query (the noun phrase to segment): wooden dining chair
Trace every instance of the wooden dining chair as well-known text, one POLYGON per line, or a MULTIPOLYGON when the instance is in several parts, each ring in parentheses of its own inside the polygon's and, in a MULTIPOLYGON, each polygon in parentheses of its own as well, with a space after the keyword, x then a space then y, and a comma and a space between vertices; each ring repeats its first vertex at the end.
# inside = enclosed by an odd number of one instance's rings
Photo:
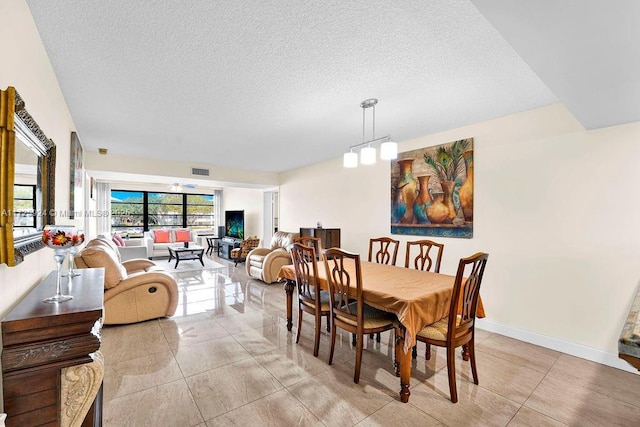
POLYGON ((379 238, 371 238, 369 244, 368 261, 380 264, 396 265, 397 254, 400 241, 385 237, 381 237, 379 238))
POLYGON ((416 241, 408 241, 406 245, 405 268, 412 268, 427 271, 432 271, 436 273, 440 273, 440 268, 444 246, 444 244, 437 243, 430 240, 420 240, 416 241), (418 249, 416 255, 412 257, 411 253, 414 252, 414 248, 418 249))
POLYGON ((325 249, 324 258, 329 286, 331 318, 331 346, 328 364, 332 364, 335 346, 337 327, 356 335, 356 359, 354 377, 354 382, 359 383, 363 349, 363 340, 364 334, 376 333, 393 329, 396 316, 392 314, 376 309, 365 304, 363 298, 360 255, 347 252, 337 248, 325 249))
MULTIPOLYGON (((432 271, 436 273, 440 273, 440 268, 444 246, 444 244, 440 244, 426 239, 425 240, 409 241, 406 243, 405 268, 412 268, 424 271, 432 271), (411 255, 414 251, 415 256, 411 255)), ((417 346, 412 347, 412 358, 417 359, 417 346)))
MULTIPOLYGON (((321 261, 323 252, 322 241, 319 237, 303 236, 298 239, 299 243, 305 246, 314 248, 316 252, 316 258, 321 261)), ((330 333, 330 323, 327 316, 326 330, 330 333)))
POLYGON ((447 366, 451 401, 455 404, 458 400, 455 375, 455 349, 460 346, 467 345, 474 384, 479 384, 476 366, 474 341, 475 333, 475 323, 480 287, 488 257, 487 253, 478 253, 472 256, 460 260, 454 284, 450 307, 448 316, 434 323, 423 328, 416 336, 417 340, 428 344, 425 357, 428 361, 431 357, 429 344, 447 348, 447 366))
POLYGON ((330 318, 330 305, 329 296, 327 292, 321 290, 317 284, 318 270, 317 260, 315 248, 310 246, 306 246, 300 243, 295 243, 291 250, 291 254, 293 262, 298 292, 298 304, 299 308, 298 319, 298 328, 296 338, 296 344, 299 340, 302 326, 303 311, 313 315, 315 319, 314 352, 314 356, 317 357, 319 352, 319 343, 322 317, 327 317, 327 331, 329 328, 330 318))
MULTIPOLYGON (((379 264, 396 265, 396 261, 400 241, 385 237, 381 237, 379 238, 371 238, 369 244, 368 261, 377 263, 379 264)), ((381 337, 379 333, 375 335, 376 342, 381 342, 381 337)), ((370 338, 374 339, 374 334, 370 334, 370 338)))

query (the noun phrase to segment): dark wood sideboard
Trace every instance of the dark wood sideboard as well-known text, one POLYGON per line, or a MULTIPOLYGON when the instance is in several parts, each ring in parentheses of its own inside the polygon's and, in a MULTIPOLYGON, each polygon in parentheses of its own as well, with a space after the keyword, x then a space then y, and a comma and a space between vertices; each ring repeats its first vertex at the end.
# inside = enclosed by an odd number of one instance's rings
POLYGON ((340 229, 338 228, 319 228, 300 228, 299 233, 301 237, 313 237, 320 238, 322 244, 322 248, 326 249, 334 247, 340 247, 341 243, 340 242, 341 238, 340 229))
MULTIPOLYGON (((92 362, 91 354, 100 349, 100 327, 103 310, 104 268, 78 270, 82 275, 71 278, 71 284, 67 285, 69 279, 63 278, 62 292, 74 295, 72 300, 57 304, 43 303, 43 299, 55 294, 56 273, 52 272, 9 312, 0 324, 2 340, 1 357, 4 412, 8 414, 6 422, 7 427, 44 425, 51 426, 60 426, 61 408, 61 373, 63 369, 92 362)), ((102 422, 102 386, 82 424, 86 426, 100 426, 102 422)))

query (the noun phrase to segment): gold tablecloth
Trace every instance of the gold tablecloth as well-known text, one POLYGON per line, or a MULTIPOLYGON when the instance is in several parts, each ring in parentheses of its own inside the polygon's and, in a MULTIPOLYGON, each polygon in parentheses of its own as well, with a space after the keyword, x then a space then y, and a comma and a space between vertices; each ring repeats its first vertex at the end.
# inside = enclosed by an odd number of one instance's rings
MULTIPOLYGON (((364 301, 373 307, 395 314, 406 330, 405 334, 404 351, 407 352, 416 342, 415 337, 418 331, 424 327, 441 319, 448 315, 455 276, 367 262, 361 262, 364 301)), ((318 261, 318 283, 324 289, 328 289, 326 269, 323 261, 318 261)), ((288 265, 281 268, 278 277, 295 281, 295 273, 293 265, 288 265)), ((486 317, 481 300, 479 300, 477 313, 477 317, 486 317)), ((345 264, 355 279, 355 264, 345 264)))

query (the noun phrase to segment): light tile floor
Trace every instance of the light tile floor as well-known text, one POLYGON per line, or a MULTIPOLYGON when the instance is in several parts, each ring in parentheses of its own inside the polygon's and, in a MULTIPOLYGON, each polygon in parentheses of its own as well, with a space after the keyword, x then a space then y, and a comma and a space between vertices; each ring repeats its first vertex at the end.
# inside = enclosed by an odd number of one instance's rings
POLYGON ((391 332, 383 333, 381 343, 366 339, 360 384, 352 382, 355 354, 348 334, 339 335, 333 365, 327 365, 330 337, 323 329, 319 358, 313 357, 313 325, 311 316, 305 314, 300 342, 295 344, 298 305, 294 305, 294 331, 290 334, 286 328, 285 295, 281 284, 267 285, 247 277, 243 267, 214 258, 229 267, 224 272, 204 271, 179 273, 180 301, 175 317, 123 326, 104 326, 102 334, 102 346, 106 367, 104 383, 104 426, 290 426, 295 425, 348 426, 640 426, 640 376, 478 329, 476 350, 480 385, 473 385, 469 365, 458 356, 456 368, 459 402, 453 405, 449 399, 446 363, 443 349, 433 348, 434 358, 425 362, 423 344, 419 344, 419 356, 412 369, 411 396, 408 405, 398 402, 399 379, 393 375, 391 332))

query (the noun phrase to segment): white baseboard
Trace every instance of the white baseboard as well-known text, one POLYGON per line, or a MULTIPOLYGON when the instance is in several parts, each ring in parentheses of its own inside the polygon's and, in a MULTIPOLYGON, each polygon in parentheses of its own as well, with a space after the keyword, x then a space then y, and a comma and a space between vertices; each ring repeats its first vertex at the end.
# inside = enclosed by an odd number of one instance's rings
POLYGON ((612 353, 559 339, 534 333, 482 319, 476 319, 476 326, 481 329, 503 335, 526 342, 537 345, 574 356, 633 373, 638 374, 640 373, 625 361, 619 358, 617 353, 612 353))

